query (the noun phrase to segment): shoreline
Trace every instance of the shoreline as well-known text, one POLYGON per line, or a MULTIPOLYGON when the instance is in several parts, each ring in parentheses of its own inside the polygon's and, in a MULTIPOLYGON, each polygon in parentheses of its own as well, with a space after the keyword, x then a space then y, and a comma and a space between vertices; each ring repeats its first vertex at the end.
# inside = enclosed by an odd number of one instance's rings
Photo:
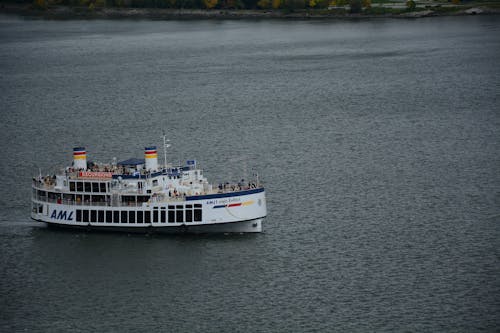
POLYGON ((29 5, 3 4, 0 7, 0 14, 20 16, 26 18, 56 20, 89 19, 114 19, 179 20, 218 19, 222 20, 231 19, 354 19, 387 18, 415 18, 445 16, 490 15, 500 15, 500 9, 484 6, 466 6, 454 7, 452 11, 438 11, 431 8, 395 13, 382 13, 378 14, 368 13, 361 13, 353 14, 345 12, 322 10, 298 10, 291 12, 280 10, 242 10, 171 9, 149 8, 124 8, 110 7, 96 8, 92 10, 85 7, 54 6, 44 9, 36 9, 29 5))

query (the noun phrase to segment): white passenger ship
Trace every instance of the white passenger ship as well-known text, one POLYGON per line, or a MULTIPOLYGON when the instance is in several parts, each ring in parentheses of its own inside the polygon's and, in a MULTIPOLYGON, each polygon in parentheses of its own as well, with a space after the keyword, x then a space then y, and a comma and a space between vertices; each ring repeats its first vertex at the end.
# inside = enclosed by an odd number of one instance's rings
POLYGON ((32 219, 58 226, 105 230, 119 230, 131 232, 146 231, 173 233, 251 233, 262 231, 262 222, 267 213, 265 191, 259 180, 213 185, 208 182, 194 160, 187 161, 185 166, 173 166, 165 164, 159 167, 156 146, 145 148, 144 159, 130 159, 118 163, 106 164, 87 163, 85 147, 73 148, 73 164, 58 174, 51 176, 38 176, 33 178, 32 191, 32 219))

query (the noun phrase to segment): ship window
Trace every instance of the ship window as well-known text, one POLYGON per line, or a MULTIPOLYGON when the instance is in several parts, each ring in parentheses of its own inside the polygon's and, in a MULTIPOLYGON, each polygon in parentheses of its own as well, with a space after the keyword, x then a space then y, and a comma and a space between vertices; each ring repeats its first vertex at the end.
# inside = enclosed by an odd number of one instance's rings
POLYGON ((126 195, 122 196, 122 200, 125 205, 135 205, 136 199, 136 197, 134 196, 124 196, 126 195))
POLYGON ((200 204, 195 204, 194 207, 196 208, 200 208, 203 206, 200 204))
POLYGON ((129 223, 135 223, 135 211, 129 211, 129 223))
POLYGON ((201 222, 202 220, 202 210, 200 209, 195 209, 194 212, 194 221, 197 222, 201 222))
POLYGON ((70 187, 70 191, 73 192, 74 192, 76 188, 75 183, 74 181, 70 181, 69 185, 70 187))
POLYGON ((83 192, 83 182, 76 182, 77 192, 83 192))
POLYGON ((186 207, 185 205, 186 209, 190 209, 194 207, 191 205, 186 205, 186 207))
POLYGON ((151 223, 151 212, 149 211, 145 211, 145 223, 151 223))
POLYGON ((113 211, 113 223, 119 223, 120 219, 120 212, 118 211, 113 211))
POLYGON ((89 182, 85 182, 84 184, 85 192, 91 192, 91 183, 89 182))
POLYGON ((43 213, 43 205, 41 204, 39 204, 38 209, 38 213, 43 213))
POLYGON ((176 222, 183 222, 184 220, 183 215, 184 215, 182 210, 177 210, 176 213, 176 222))
POLYGON ((188 209, 187 211, 186 209, 186 222, 193 222, 193 217, 192 210, 188 209))
POLYGON ((143 211, 138 211, 137 214, 137 223, 143 223, 143 218, 144 214, 143 211))
POLYGON ((82 220, 82 210, 78 210, 80 209, 76 210, 76 220, 77 222, 81 222, 82 220))
POLYGON ((90 213, 90 221, 93 222, 97 222, 96 210, 95 212, 95 210, 91 210, 90 213))
POLYGON ((99 184, 100 186, 100 191, 101 193, 105 193, 106 191, 106 183, 101 183, 99 184))
POLYGON ((75 199, 73 194, 63 194, 63 200, 67 201, 65 202, 71 202, 71 204, 74 200, 75 199))
POLYGON ((161 223, 166 223, 166 212, 164 208, 161 211, 161 223))
POLYGON ((156 179, 155 180, 154 179, 152 183, 153 185, 154 186, 158 186, 158 180, 156 179))
POLYGON ((98 211, 98 222, 103 223, 104 221, 104 211, 98 211))
POLYGON ((87 210, 83 210, 83 217, 82 221, 85 222, 89 222, 89 211, 87 210))
POLYGON ((157 223, 158 221, 158 210, 154 210, 153 213, 153 223, 157 223))
POLYGON ((39 198, 37 199, 44 201, 46 196, 46 192, 39 190, 38 191, 38 196, 39 198))
POLYGON ((92 185, 92 192, 99 192, 99 183, 97 183, 93 182, 92 185))
POLYGON ((106 223, 111 223, 112 221, 112 211, 106 211, 106 223))
POLYGON ((127 216, 128 218, 127 214, 128 215, 127 213, 129 212, 125 211, 121 211, 121 223, 127 223, 127 216))
POLYGON ((169 210, 168 213, 168 222, 170 223, 174 223, 175 221, 175 211, 173 210, 169 210))

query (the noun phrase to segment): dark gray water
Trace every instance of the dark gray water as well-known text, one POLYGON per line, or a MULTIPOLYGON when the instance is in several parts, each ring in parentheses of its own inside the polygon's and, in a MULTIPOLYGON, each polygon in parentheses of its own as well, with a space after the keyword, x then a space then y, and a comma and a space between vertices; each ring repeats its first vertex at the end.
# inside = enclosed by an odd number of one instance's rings
POLYGON ((318 21, 202 21, 174 22, 124 21, 27 21, 0 16, 0 122, 2 186, 0 204, 0 331, 95 332, 151 331, 180 332, 498 331, 500 327, 500 22, 497 17, 434 18, 418 20, 318 21), (53 231, 29 220, 30 176, 70 162, 72 146, 85 145, 89 158, 102 162, 142 155, 144 145, 160 144, 163 128, 172 141, 169 160, 198 159, 214 182, 258 170, 267 186, 269 215, 261 235, 173 237, 53 231))

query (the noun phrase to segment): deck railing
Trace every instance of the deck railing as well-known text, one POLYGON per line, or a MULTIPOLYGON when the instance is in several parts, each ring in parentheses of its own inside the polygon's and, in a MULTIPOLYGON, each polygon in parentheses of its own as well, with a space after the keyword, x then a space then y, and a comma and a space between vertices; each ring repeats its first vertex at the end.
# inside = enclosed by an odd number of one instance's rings
MULTIPOLYGON (((85 192, 69 192, 66 190, 55 189, 55 184, 49 181, 43 182, 33 178, 32 186, 33 190, 32 196, 35 201, 59 204, 81 206, 97 206, 101 207, 105 206, 112 207, 139 207, 143 205, 144 201, 122 201, 122 196, 144 196, 143 191, 129 192, 118 191, 93 193, 85 192), (90 201, 89 199, 94 199, 98 196, 100 201, 90 201)), ((155 194, 146 202, 151 203, 171 203, 186 201, 186 196, 193 197, 197 195, 204 195, 223 194, 262 188, 262 184, 252 183, 245 184, 237 183, 226 183, 212 186, 213 190, 207 192, 197 193, 196 195, 176 194, 171 193, 171 196, 167 193, 155 194)))
POLYGON ((49 203, 67 205, 82 206, 113 207, 141 207, 143 203, 141 202, 118 202, 111 206, 111 202, 100 202, 84 201, 80 201, 61 199, 48 198, 44 196, 37 196, 32 198, 38 202, 49 203))

